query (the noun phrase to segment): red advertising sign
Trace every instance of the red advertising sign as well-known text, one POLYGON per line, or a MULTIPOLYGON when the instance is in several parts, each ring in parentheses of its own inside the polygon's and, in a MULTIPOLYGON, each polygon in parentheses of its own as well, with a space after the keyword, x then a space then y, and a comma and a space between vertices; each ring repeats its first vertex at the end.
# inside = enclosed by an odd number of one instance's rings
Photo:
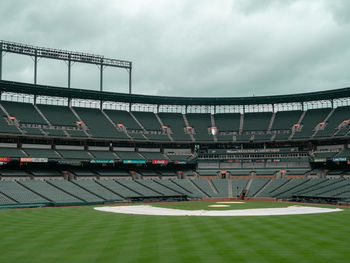
POLYGON ((168 160, 152 160, 152 164, 168 164, 168 160))
POLYGON ((0 162, 9 162, 10 160, 10 158, 8 157, 0 157, 0 162))

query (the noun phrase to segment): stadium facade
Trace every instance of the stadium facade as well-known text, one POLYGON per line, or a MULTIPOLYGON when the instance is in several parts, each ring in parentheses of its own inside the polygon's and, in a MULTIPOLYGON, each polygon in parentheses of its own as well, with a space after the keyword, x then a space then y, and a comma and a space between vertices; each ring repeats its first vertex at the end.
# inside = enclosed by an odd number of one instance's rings
MULTIPOLYGON (((95 204, 119 201, 136 201, 179 200, 211 198, 259 198, 282 199, 309 202, 338 203, 350 201, 350 141, 350 88, 308 93, 276 96, 205 98, 153 96, 107 92, 102 90, 102 80, 100 91, 67 88, 0 80, 1 97, 0 108, 2 115, 0 122, 0 206, 5 207, 63 205, 76 204, 95 204)), ((129 64, 130 82, 131 86, 131 64, 129 64)))

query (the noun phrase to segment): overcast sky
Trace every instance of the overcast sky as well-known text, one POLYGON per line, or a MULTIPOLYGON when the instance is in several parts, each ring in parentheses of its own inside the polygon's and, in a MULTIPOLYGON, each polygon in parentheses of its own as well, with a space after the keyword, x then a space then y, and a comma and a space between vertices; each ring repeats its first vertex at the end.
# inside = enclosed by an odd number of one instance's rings
MULTIPOLYGON (((98 54, 107 57, 133 61, 133 92, 144 94, 184 96, 245 96, 295 93, 342 88, 350 85, 350 0, 305 0, 301 1, 281 0, 186 0, 148 0, 132 1, 70 0, 64 1, 30 0, 0 0, 0 39, 40 46, 98 54)), ((3 58, 3 78, 13 80, 33 82, 33 64, 30 57, 7 54, 3 58)), ((64 62, 41 59, 39 63, 39 71, 38 80, 40 84, 67 86, 67 67, 64 62)), ((72 68, 72 87, 92 89, 99 89, 99 72, 96 66, 76 64, 72 68)), ((127 92, 128 73, 124 70, 110 68, 105 70, 105 91, 127 92)))

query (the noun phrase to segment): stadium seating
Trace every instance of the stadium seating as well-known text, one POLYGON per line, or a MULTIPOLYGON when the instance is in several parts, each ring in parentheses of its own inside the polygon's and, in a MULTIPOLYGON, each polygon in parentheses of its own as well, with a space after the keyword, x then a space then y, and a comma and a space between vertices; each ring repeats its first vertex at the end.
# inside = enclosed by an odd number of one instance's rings
POLYGON ((81 204, 84 202, 81 200, 76 198, 71 195, 66 193, 51 185, 45 182, 41 181, 29 180, 25 180, 27 181, 19 181, 20 184, 34 192, 44 197, 50 201, 59 204, 81 204))
POLYGON ((5 114, 1 111, 0 112, 2 115, 2 117, 0 117, 0 133, 5 134, 19 134, 21 133, 15 125, 9 125, 5 119, 6 118, 5 114))
POLYGON ((149 197, 154 197, 161 196, 161 194, 137 182, 140 180, 133 181, 129 180, 118 180, 118 183, 122 185, 127 188, 131 189, 142 196, 149 197))
POLYGON ((262 188, 270 179, 263 178, 259 179, 261 178, 257 179, 253 179, 253 180, 248 191, 247 190, 246 196, 250 197, 254 197, 262 188))
POLYGON ((183 115, 179 113, 158 113, 159 118, 161 119, 163 124, 171 129, 172 132, 171 137, 176 141, 191 141, 191 137, 187 134, 185 134, 184 129, 186 126, 184 120, 183 115))
POLYGON ((77 123, 78 119, 77 118, 74 114, 69 107, 65 106, 45 105, 39 104, 37 106, 38 108, 48 120, 49 121, 51 125, 58 126, 60 126, 77 127, 77 123))
POLYGON ((191 155, 180 155, 168 154, 167 157, 172 161, 187 161, 188 159, 191 155))
POLYGON ((20 150, 16 148, 0 147, 0 156, 3 157, 26 157, 26 155, 20 150))
POLYGON ((162 185, 157 183, 152 180, 137 180, 137 182, 146 187, 151 189, 156 192, 165 196, 175 196, 180 194, 162 185))
POLYGON ((230 182, 226 179, 213 179, 211 180, 218 193, 217 194, 218 197, 229 197, 228 190, 228 182, 230 182))
POLYGON ((245 142, 249 141, 248 142, 250 141, 252 136, 248 134, 237 134, 235 137, 237 142, 245 142))
POLYGON ((12 205, 17 203, 12 200, 0 194, 0 205, 12 205))
POLYGON ((257 197, 272 197, 273 195, 272 193, 280 188, 284 185, 289 182, 289 179, 283 178, 281 179, 275 179, 271 181, 270 182, 261 192, 257 194, 257 197))
POLYGON ((270 134, 255 134, 253 138, 254 141, 267 141, 271 140, 272 135, 270 134))
POLYGON ((241 114, 239 113, 222 113, 220 114, 214 114, 215 124, 219 131, 220 132, 230 132, 230 131, 234 132, 238 132, 240 127, 240 122, 241 114))
POLYGON ((109 117, 116 125, 121 124, 128 130, 142 130, 142 129, 138 123, 135 120, 129 113, 130 112, 124 111, 112 110, 104 109, 104 111, 109 117))
POLYGON ((45 204, 51 202, 37 194, 29 190, 16 182, 12 181, 0 181, 0 192, 4 194, 17 202, 22 204, 35 203, 40 203, 45 204))
POLYGON ((206 196, 196 188, 190 183, 188 179, 170 179, 173 183, 184 189, 186 192, 190 193, 189 196, 195 198, 202 198, 206 196))
POLYGON ((141 124, 146 130, 157 130, 161 131, 162 129, 160 122, 158 120, 153 112, 140 112, 134 111, 132 113, 141 124))
POLYGON ((48 180, 47 182, 52 185, 60 189, 65 192, 71 193, 74 196, 84 201, 89 203, 98 202, 103 202, 104 200, 93 194, 92 193, 87 191, 75 184, 71 182, 64 180, 48 180))
POLYGON ((321 137, 327 137, 331 136, 335 133, 338 126, 345 121, 350 120, 350 107, 339 107, 334 110, 334 111, 330 117, 327 121, 323 130, 319 130, 316 134, 315 136, 316 138, 321 137))
POLYGON ((260 113, 246 113, 244 114, 243 131, 267 131, 272 116, 272 112, 262 112, 260 113))
POLYGON ((98 183, 111 191, 117 194, 125 199, 132 197, 140 197, 141 195, 126 187, 121 184, 119 180, 113 181, 115 180, 97 180, 98 183))
POLYGON ((302 126, 302 128, 300 132, 296 132, 292 138, 295 139, 301 139, 310 138, 313 134, 315 128, 318 124, 322 123, 331 111, 331 109, 329 108, 324 108, 322 109, 313 109, 307 110, 301 122, 302 126))
POLYGON ((159 177, 159 174, 154 171, 151 170, 139 169, 138 168, 137 173, 143 176, 144 177, 159 177))
POLYGON ((219 196, 213 189, 210 185, 208 180, 204 179, 196 179, 191 181, 204 193, 209 197, 219 197, 219 196))
POLYGON ((115 153, 119 156, 120 159, 125 160, 144 160, 146 159, 139 154, 139 153, 131 151, 119 151, 115 153))
POLYGON ((58 170, 53 170, 42 168, 36 168, 38 169, 33 169, 27 170, 33 175, 39 177, 55 177, 62 176, 61 172, 57 171, 58 170))
POLYGON ((19 169, 8 169, 4 168, 6 169, 1 169, 0 172, 3 177, 26 177, 30 176, 24 171, 19 169))
POLYGON ((95 180, 89 179, 68 181, 63 179, 59 180, 52 179, 44 181, 32 180, 10 181, 0 181, 0 205, 34 204, 47 205, 51 204, 58 205, 80 204, 95 203, 93 204, 103 203, 107 201, 120 201, 131 200, 135 198, 152 197, 187 196, 191 198, 222 197, 235 197, 240 195, 245 188, 247 190, 246 197, 271 197, 288 199, 296 197, 309 197, 330 198, 335 197, 344 200, 350 199, 350 180, 342 179, 331 179, 323 178, 311 179, 307 178, 293 179, 278 179, 254 178, 248 185, 248 179, 214 179, 210 181, 206 179, 158 179, 146 180, 140 179, 136 180, 118 179, 120 180, 106 179, 99 179, 95 180))
POLYGON ((239 196, 243 190, 245 190, 246 187, 248 182, 248 179, 233 179, 232 182, 232 193, 233 197, 239 196))
POLYGON ((79 115, 84 124, 85 124, 89 127, 88 133, 92 136, 98 138, 107 138, 124 139, 128 139, 127 135, 123 132, 117 130, 117 128, 113 126, 113 124, 108 121, 100 109, 82 108, 74 107, 75 112, 79 115))
POLYGON ((350 149, 348 148, 346 149, 345 149, 335 155, 338 157, 342 157, 349 158, 350 156, 350 149))
POLYGON ((130 176, 129 172, 125 170, 113 169, 99 169, 95 171, 97 172, 96 173, 103 177, 128 177, 130 176))
POLYGON ((289 193, 295 189, 298 189, 302 185, 310 180, 311 179, 305 178, 297 178, 291 180, 287 183, 282 186, 278 189, 276 190, 272 193, 273 197, 281 198, 285 198, 290 197, 289 193))
POLYGON ((107 201, 119 201, 123 200, 123 198, 102 186, 93 180, 73 180, 72 182, 77 185, 89 192, 107 201))
POLYGON ((70 172, 78 176, 79 177, 95 177, 94 171, 93 173, 91 170, 83 168, 70 168, 70 172))
POLYGON ((293 125, 298 123, 299 120, 303 112, 301 111, 279 111, 278 113, 277 111, 272 125, 271 130, 288 130, 292 129, 293 125))
POLYGON ((28 154, 28 156, 35 158, 47 158, 58 159, 62 158, 53 150, 49 149, 41 149, 27 148, 22 149, 28 154))
POLYGON ((57 137, 65 137, 67 136, 65 132, 63 130, 55 129, 42 129, 48 136, 57 137))
POLYGON ((145 157, 145 159, 150 160, 169 160, 165 155, 159 152, 140 152, 141 155, 145 157))
POLYGON ((47 125, 47 123, 41 116, 35 108, 33 104, 29 103, 22 103, 16 102, 2 101, 1 104, 4 107, 11 117, 15 117, 15 118, 19 123, 24 124, 36 124, 47 125))
POLYGON ((36 135, 43 136, 44 134, 44 133, 41 128, 35 128, 27 127, 23 127, 21 128, 24 135, 36 135))
POLYGON ((66 130, 66 133, 71 137, 76 137, 81 138, 88 137, 88 135, 82 130, 66 130))
POLYGON ((190 126, 195 129, 195 134, 194 136, 197 142, 198 141, 213 141, 213 135, 208 133, 210 132, 207 130, 211 127, 212 127, 210 114, 190 113, 191 114, 186 114, 186 117, 188 121, 190 126))
POLYGON ((94 150, 89 150, 89 151, 95 158, 100 159, 118 159, 118 158, 114 153, 110 151, 94 150))
POLYGON ((55 150, 65 159, 80 159, 84 160, 88 159, 88 160, 93 158, 85 151, 83 150, 77 150, 61 149, 57 149, 59 150, 55 150))

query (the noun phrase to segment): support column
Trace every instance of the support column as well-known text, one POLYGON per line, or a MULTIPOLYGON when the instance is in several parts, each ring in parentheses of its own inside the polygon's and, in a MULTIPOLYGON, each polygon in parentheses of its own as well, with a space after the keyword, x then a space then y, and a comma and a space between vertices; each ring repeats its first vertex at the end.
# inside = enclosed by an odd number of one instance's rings
POLYGON ((2 80, 2 60, 3 56, 2 43, 0 45, 0 80, 2 80))
POLYGON ((129 94, 133 93, 132 92, 132 69, 130 66, 129 73, 129 94))
POLYGON ((100 90, 102 93, 103 89, 103 65, 101 62, 100 69, 100 90))
POLYGON ((68 83, 68 88, 71 88, 71 61, 70 56, 69 54, 68 67, 68 82, 67 85, 68 83))
MULTIPOLYGON (((34 84, 37 84, 37 62, 38 64, 37 50, 35 50, 34 61, 34 84)), ((34 95, 34 105, 36 105, 37 97, 37 95, 34 95)))
POLYGON ((34 84, 37 84, 37 65, 38 59, 37 54, 37 50, 35 51, 34 62, 34 84))

